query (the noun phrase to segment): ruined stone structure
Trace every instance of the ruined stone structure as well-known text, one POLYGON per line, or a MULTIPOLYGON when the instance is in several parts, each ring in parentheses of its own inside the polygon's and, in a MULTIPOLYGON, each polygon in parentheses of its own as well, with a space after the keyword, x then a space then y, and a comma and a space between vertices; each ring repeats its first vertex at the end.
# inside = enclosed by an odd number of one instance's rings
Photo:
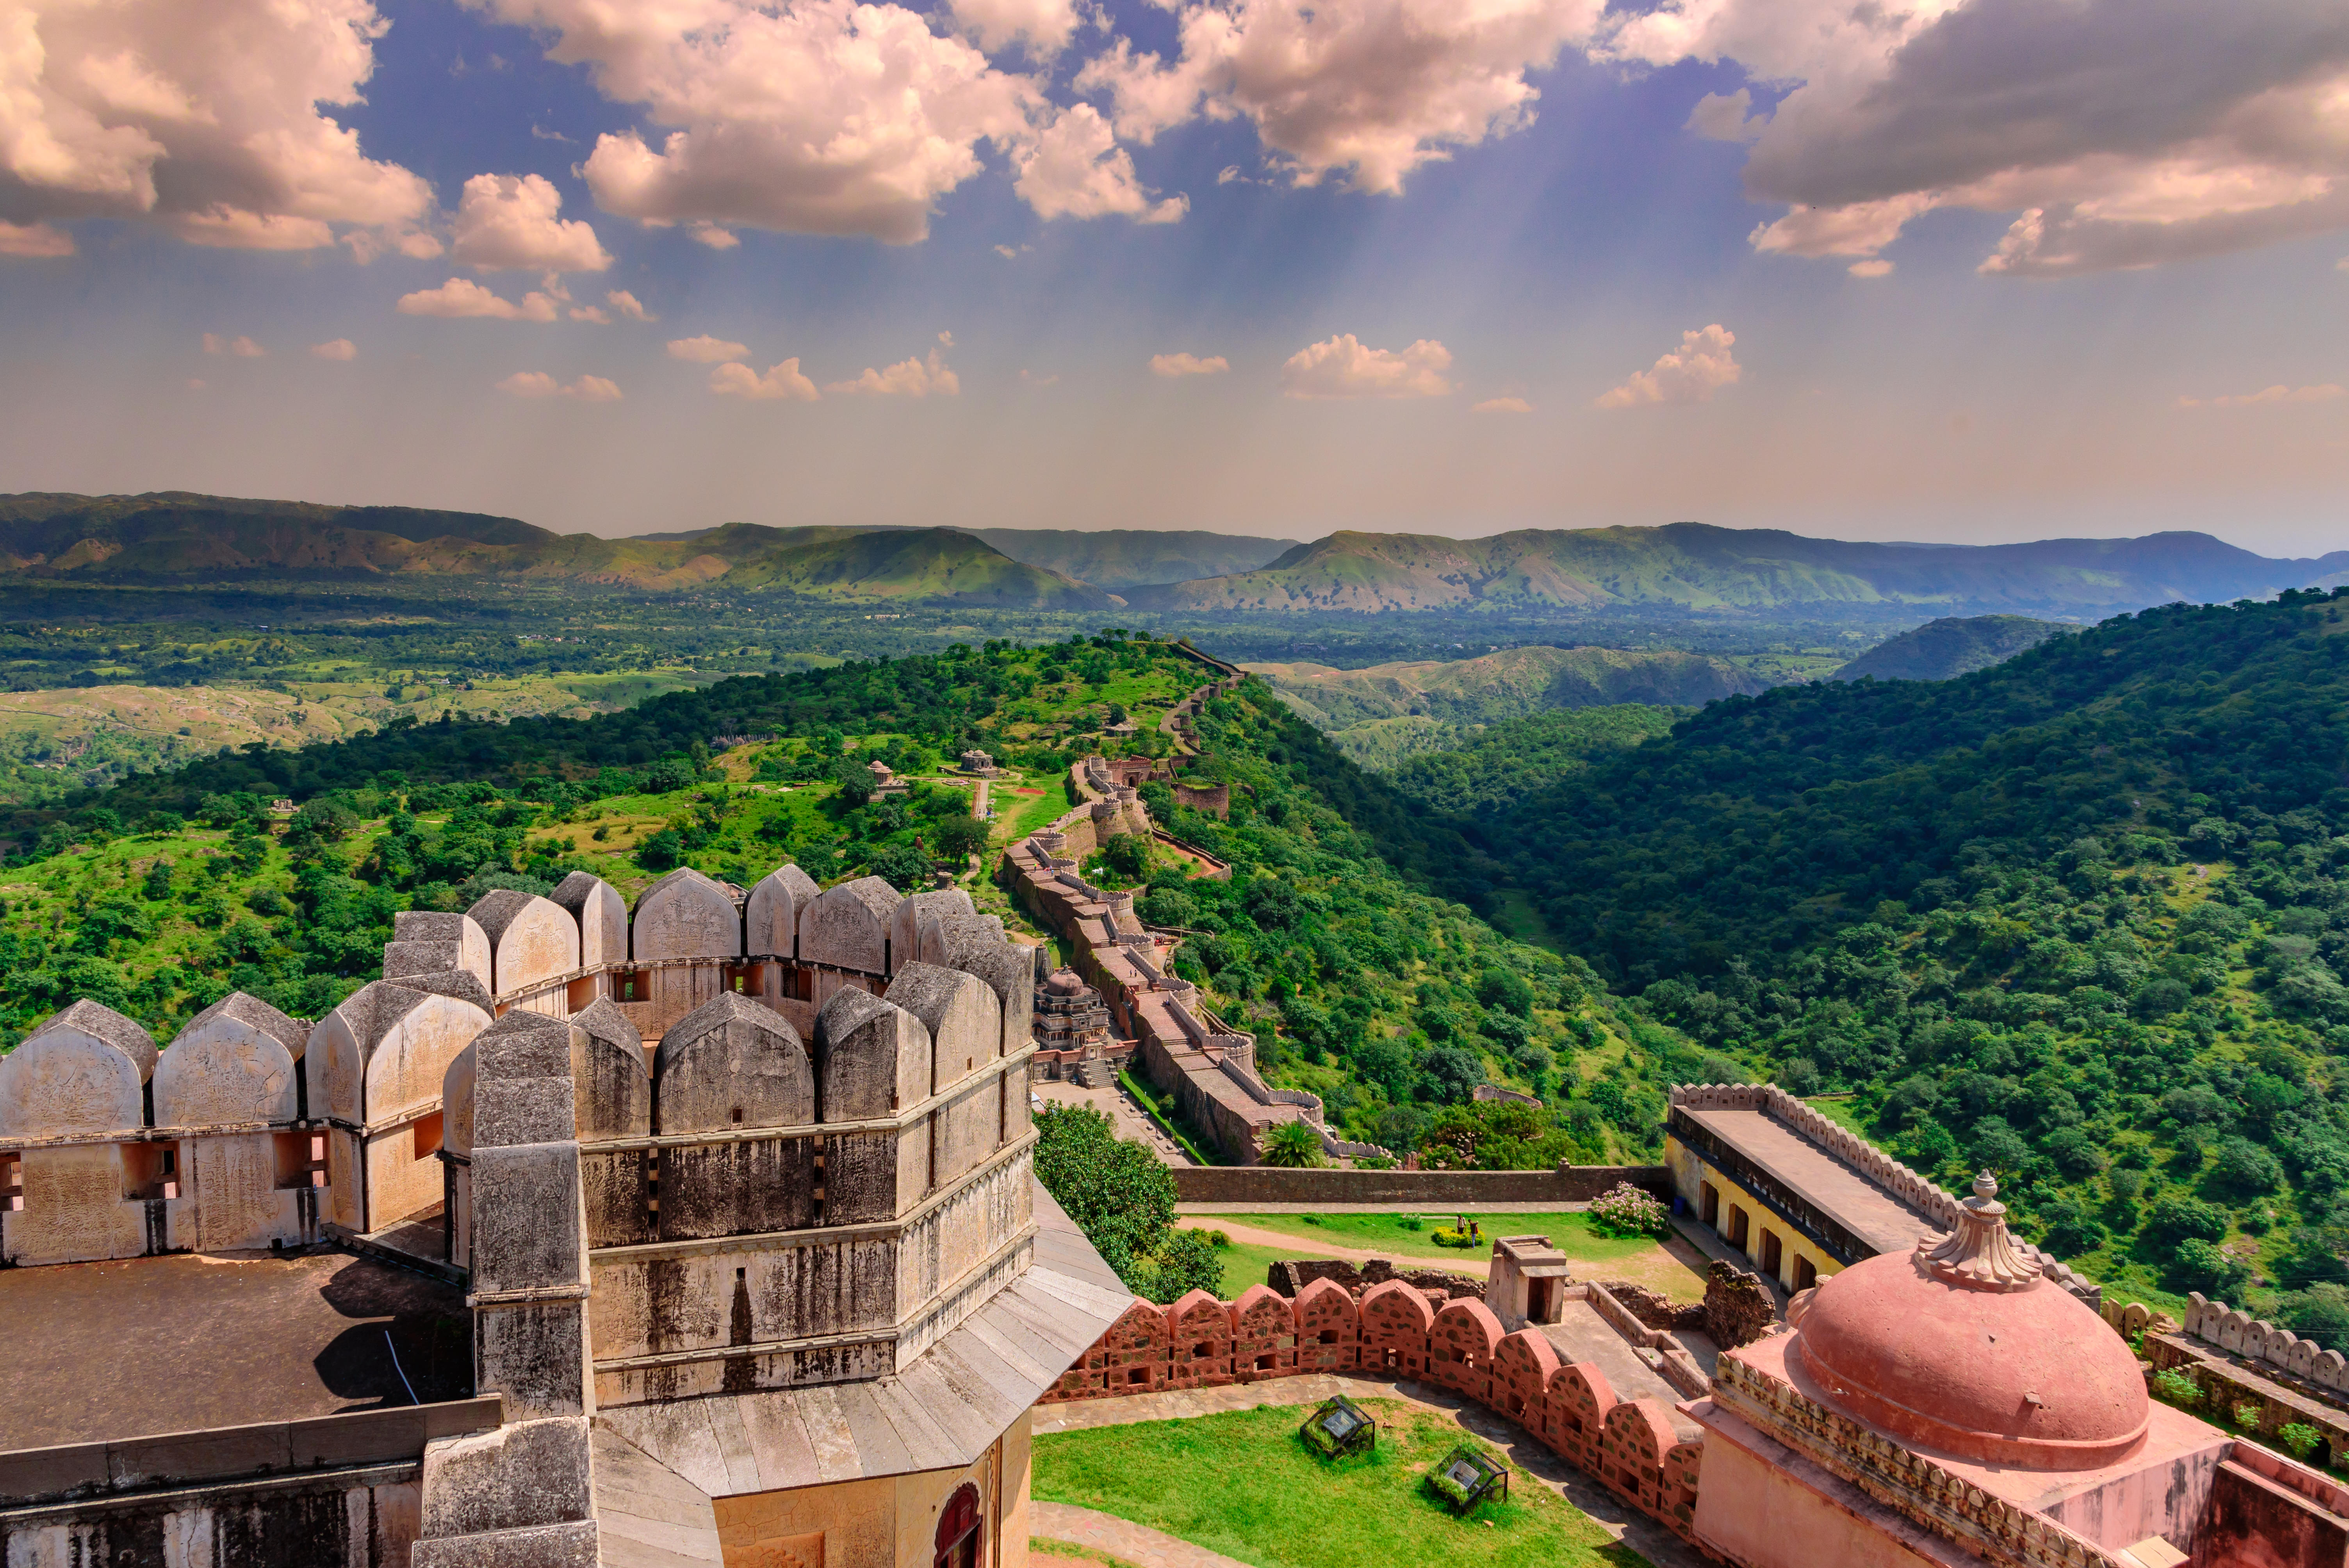
MULTIPOLYGON (((825 890, 786 866, 745 892, 686 869, 656 882, 629 911, 609 886, 575 875, 548 897, 497 892, 463 914, 402 914, 377 980, 311 1026, 235 995, 197 1017, 160 1054, 135 1023, 85 1001, 56 1016, 0 1062, 0 1255, 25 1264, 227 1249, 300 1249, 326 1238, 461 1284, 478 1394, 462 1410, 352 1439, 375 1468, 291 1488, 269 1476, 304 1464, 283 1434, 145 1475, 212 1487, 152 1514, 183 1535, 222 1509, 259 1509, 287 1546, 267 1562, 442 1565, 686 1562, 893 1565, 962 1530, 988 1564, 1025 1561, 1027 1406, 1124 1310, 1129 1295, 1031 1179, 1032 959, 957 891, 904 897, 871 877, 825 890), (386 1519, 361 1539, 250 1500, 273 1486, 296 1513, 386 1519)), ((125 1544, 119 1499, 94 1500, 82 1466, 48 1452, 0 1456, 0 1501, 33 1507, 0 1517, 8 1565, 148 1561, 125 1544)), ((8 1289, 35 1270, 0 1274, 0 1312, 23 1334, 8 1289)), ((75 1433, 102 1442, 170 1428, 75 1433)))
POLYGON ((1035 993, 1033 1026, 1037 1046, 1036 1075, 1039 1079, 1075 1081, 1092 1088, 1106 1087, 1131 1058, 1136 1043, 1112 1035, 1111 1016, 1097 989, 1086 985, 1073 970, 1062 968, 1038 983, 1035 993))

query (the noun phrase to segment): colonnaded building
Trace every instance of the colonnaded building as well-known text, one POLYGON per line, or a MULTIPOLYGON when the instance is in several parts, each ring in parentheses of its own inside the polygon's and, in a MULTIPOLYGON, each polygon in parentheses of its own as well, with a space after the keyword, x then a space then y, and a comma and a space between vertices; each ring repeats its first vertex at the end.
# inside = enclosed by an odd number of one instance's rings
POLYGON ((1032 954, 957 890, 905 897, 873 877, 823 890, 788 865, 746 892, 678 870, 627 907, 611 886, 575 873, 546 897, 499 891, 463 913, 402 913, 377 980, 313 1023, 236 993, 199 1015, 160 1052, 136 1023, 87 1000, 56 1015, 0 1061, 0 1259, 11 1384, 0 1408, 0 1556, 6 1567, 538 1568, 542 1565, 1012 1568, 1027 1560, 1029 1410, 1133 1300, 1031 1177, 1032 954))

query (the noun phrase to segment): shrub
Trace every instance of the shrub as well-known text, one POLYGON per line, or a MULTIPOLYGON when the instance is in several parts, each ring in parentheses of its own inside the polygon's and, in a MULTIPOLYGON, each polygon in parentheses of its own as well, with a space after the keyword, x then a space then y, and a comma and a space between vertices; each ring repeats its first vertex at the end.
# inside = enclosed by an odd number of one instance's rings
POLYGON ((1627 1182, 1617 1186, 1592 1202, 1588 1213, 1593 1229, 1607 1236, 1622 1237, 1669 1235, 1671 1227, 1667 1207, 1645 1191, 1627 1182))
POLYGON ((2175 1255, 2178 1273, 2194 1287, 2215 1298, 2237 1295, 2251 1281, 2252 1272, 2251 1266, 2213 1242, 2196 1237, 2178 1243, 2175 1255))
POLYGON ((1464 1232, 1455 1231, 1446 1228, 1441 1228, 1430 1233, 1430 1238, 1436 1245, 1451 1248, 1467 1249, 1477 1245, 1479 1239, 1464 1232))
POLYGON ((2148 1381, 2150 1391, 2162 1401, 2178 1407, 2189 1408, 2199 1406, 2202 1400, 2202 1388, 2189 1375, 2175 1369, 2162 1369, 2153 1373, 2148 1381))
POLYGON ((2178 1243, 2197 1239, 2215 1243, 2225 1236, 2230 1222, 2227 1210, 2183 1194, 2171 1194, 2154 1203, 2147 1217, 2147 1228, 2158 1237, 2178 1243))
POLYGON ((2294 1422, 2284 1425, 2274 1434, 2294 1459, 2305 1461, 2325 1442, 2321 1430, 2306 1424, 2294 1422))
POLYGON ((1270 1130, 1264 1139, 1263 1158, 1267 1165, 1286 1168, 1313 1168, 1321 1164, 1321 1148, 1319 1135, 1314 1128, 1300 1119, 1282 1123, 1270 1130))
POLYGON ((1417 1233, 1423 1229, 1423 1221, 1418 1215, 1402 1215, 1399 1220, 1400 1228, 1409 1232, 1417 1233))
POLYGON ((1228 1233, 1218 1228, 1206 1233, 1209 1245, 1219 1250, 1229 1250, 1234 1244, 1228 1233))

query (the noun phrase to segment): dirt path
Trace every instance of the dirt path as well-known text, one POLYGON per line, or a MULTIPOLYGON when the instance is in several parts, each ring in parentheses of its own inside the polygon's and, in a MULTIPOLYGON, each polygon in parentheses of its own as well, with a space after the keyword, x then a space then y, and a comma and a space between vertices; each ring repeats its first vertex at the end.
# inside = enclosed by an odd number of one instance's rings
MULTIPOLYGON (((1559 1248, 1573 1263, 1574 1278, 1593 1281, 1624 1281, 1653 1289, 1678 1302, 1698 1302, 1704 1297, 1706 1259, 1677 1233, 1651 1250, 1631 1256, 1606 1260, 1576 1258, 1570 1245, 1559 1248)), ((1185 1213, 1177 1216, 1177 1226, 1202 1231, 1221 1230, 1237 1241, 1305 1255, 1337 1258, 1360 1265, 1375 1257, 1386 1257, 1399 1265, 1443 1269, 1483 1278, 1489 1276, 1489 1251, 1437 1258, 1384 1250, 1352 1248, 1283 1232, 1231 1222, 1225 1215, 1185 1213)))
POLYGON ((1222 1230, 1235 1241, 1314 1256, 1338 1259, 1360 1265, 1381 1256, 1402 1265, 1442 1269, 1482 1278, 1489 1276, 1489 1255, 1463 1252, 1457 1258, 1433 1259, 1400 1256, 1392 1250, 1362 1250, 1309 1240, 1287 1233, 1228 1222, 1220 1216, 1177 1215, 1177 1227, 1203 1231, 1222 1230))

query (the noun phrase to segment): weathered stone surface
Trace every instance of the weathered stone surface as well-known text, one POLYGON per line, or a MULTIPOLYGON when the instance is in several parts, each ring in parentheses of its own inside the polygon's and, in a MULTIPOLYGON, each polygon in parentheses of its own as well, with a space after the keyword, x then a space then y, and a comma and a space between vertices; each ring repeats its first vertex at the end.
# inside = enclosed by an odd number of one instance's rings
POLYGON ((885 1117, 921 1102, 929 1094, 931 1043, 926 1026, 910 1012, 860 989, 846 988, 833 994, 818 1014, 815 1031, 823 1116, 827 1122, 885 1117))
POLYGON ((291 1121, 298 1112, 294 1057, 273 1025, 300 1040, 300 1029, 285 1015, 239 991, 209 1007, 184 1027, 160 1057, 152 1081, 156 1125, 185 1127, 257 1121, 291 1121))
MULTIPOLYGON (((440 912, 410 911, 395 914, 393 943, 400 949, 401 973, 428 973, 435 970, 458 969, 473 974, 486 988, 493 983, 491 951, 486 933, 469 915, 440 912)), ((387 965, 394 961, 393 950, 387 948, 387 965)))
POLYGON ((409 1560, 410 1568, 595 1568, 599 1562, 599 1529, 593 1520, 502 1532, 415 1542, 409 1560))
POLYGON ((476 1152, 489 1148, 564 1142, 575 1139, 569 1026, 543 1014, 515 1010, 499 1018, 472 1041, 476 1076, 473 1140, 476 1152))
POLYGON ((585 1305, 579 1301, 561 1300, 484 1306, 477 1312, 474 1325, 480 1387, 503 1396, 505 1418, 510 1421, 578 1415, 585 1409, 589 1368, 585 1305))
POLYGON ((476 1082, 475 1052, 470 1044, 456 1055, 444 1075, 442 1091, 443 1119, 443 1147, 454 1153, 470 1154, 474 1143, 474 1100, 476 1082))
POLYGON ((480 1006, 379 980, 361 988, 314 1027, 307 1054, 314 1072, 312 1115, 330 1115, 353 1122, 378 1121, 405 1109, 429 1103, 437 1097, 451 1060, 492 1019, 480 1006))
POLYGON ((1025 1047, 1031 1038, 1035 996, 1033 949, 999 938, 961 942, 951 945, 947 964, 979 978, 996 994, 1001 1012, 1000 1054, 1009 1055, 1025 1047))
POLYGON ((943 944, 939 936, 940 922, 952 915, 975 916, 976 912, 968 892, 958 887, 916 893, 903 899, 892 911, 890 926, 891 961, 895 969, 914 961, 943 963, 943 944))
POLYGON ((937 1092, 998 1056, 1002 1037, 1001 1006, 989 985, 966 971, 916 962, 901 967, 884 998, 915 1015, 928 1030, 932 1046, 932 1093, 937 1092))
POLYGON ((476 1144, 471 1165, 473 1263, 473 1289, 483 1294, 574 1285, 584 1280, 578 1152, 574 1143, 553 1143, 492 1148, 476 1144))
POLYGON ((728 891, 705 874, 688 867, 673 871, 655 883, 639 898, 632 924, 632 952, 637 960, 692 957, 737 957, 742 954, 741 915, 728 891))
POLYGON ((662 1134, 808 1124, 815 1119, 813 1070, 801 1037, 781 1016, 756 1002, 726 993, 688 1015, 662 1037, 653 1063, 658 1130, 662 1134))
POLYGON ((134 1022, 86 999, 52 1016, 0 1061, 0 1132, 28 1136, 111 1131, 142 1127, 146 1120, 143 1087, 159 1060, 151 1041, 134 1022))
POLYGON ((400 976, 398 984, 407 988, 444 996, 471 1005, 484 1012, 494 1014, 496 1005, 492 994, 479 977, 467 970, 442 970, 400 976))
POLYGON ((582 1140, 646 1136, 652 1130, 652 1071, 636 1026, 610 999, 600 998, 569 1018, 571 1068, 574 1084, 578 1135, 582 1140))
POLYGON ((787 864, 761 879, 751 890, 745 905, 747 953, 789 957, 796 954, 798 913, 820 894, 815 882, 794 864, 787 864))
POLYGON ((549 899, 572 915, 579 934, 581 965, 590 966, 625 962, 628 955, 628 923, 626 904, 615 889, 585 872, 572 872, 557 885, 549 899))
POLYGON ((952 952, 982 942, 1000 942, 1006 938, 1000 916, 949 912, 940 916, 928 945, 920 955, 922 961, 950 965, 952 952))
POLYGON ((799 956, 804 962, 826 964, 874 975, 889 973, 891 921, 903 897, 882 878, 865 877, 844 882, 824 892, 800 912, 799 956))
POLYGON ((419 1553, 429 1541, 563 1523, 588 1518, 592 1511, 589 1421, 583 1417, 509 1423, 492 1431, 431 1441, 425 1448, 423 1508, 419 1553))
POLYGON ((488 938, 492 953, 492 991, 502 995, 579 969, 581 946, 578 922, 567 910, 547 899, 510 888, 490 892, 468 912, 488 938))

